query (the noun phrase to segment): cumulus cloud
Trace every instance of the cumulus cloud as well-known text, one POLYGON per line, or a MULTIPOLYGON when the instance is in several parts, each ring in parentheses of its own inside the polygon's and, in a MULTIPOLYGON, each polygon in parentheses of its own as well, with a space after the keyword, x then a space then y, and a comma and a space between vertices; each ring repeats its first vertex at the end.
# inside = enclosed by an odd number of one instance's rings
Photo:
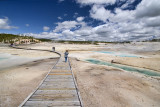
POLYGON ((54 32, 61 32, 65 30, 75 30, 80 28, 81 27, 87 26, 86 25, 86 23, 81 21, 80 22, 74 21, 66 21, 62 22, 58 22, 57 25, 53 31, 54 32))
POLYGON ((77 2, 83 5, 87 5, 98 4, 113 4, 117 1, 115 0, 76 0, 77 2))
POLYGON ((45 26, 43 28, 44 31, 48 31, 50 28, 51 27, 45 26))
POLYGON ((145 25, 145 26, 152 27, 159 27, 160 25, 160 16, 156 17, 152 17, 144 19, 143 20, 143 21, 145 25))
POLYGON ((123 10, 119 8, 116 8, 115 10, 115 14, 110 12, 110 10, 106 10, 104 6, 102 5, 94 5, 90 11, 90 14, 91 18, 105 22, 107 22, 107 18, 109 21, 118 22, 131 20, 135 17, 133 17, 134 13, 134 11, 127 10, 123 10))
POLYGON ((1 19, 0 17, 0 29, 10 29, 17 28, 19 27, 11 26, 9 24, 9 19, 6 17, 1 19))
MULTIPOLYGON (((61 33, 57 32, 44 32, 40 34, 35 35, 33 36, 39 37, 43 37, 52 39, 57 40, 63 39, 64 40, 86 40, 109 41, 117 41, 134 40, 144 40, 150 38, 154 35, 159 35, 160 32, 158 28, 146 27, 143 26, 143 23, 140 24, 136 23, 129 22, 131 23, 129 23, 122 22, 117 24, 113 23, 108 23, 94 27, 88 26, 86 24, 77 30, 72 30, 72 27, 66 27, 66 29, 63 29, 61 33)), ((85 23, 84 21, 83 23, 85 23)), ((77 23, 78 25, 78 22, 77 23)))
POLYGON ((84 20, 84 17, 77 17, 77 19, 75 20, 79 21, 79 22, 84 20))
POLYGON ((113 41, 119 41, 136 40, 136 41, 149 39, 155 37, 160 38, 160 8, 159 4, 160 5, 158 0, 142 0, 135 10, 124 10, 122 9, 127 8, 136 1, 134 0, 118 0, 116 1, 121 1, 126 3, 120 7, 115 8, 111 13, 111 11, 106 9, 105 6, 108 6, 105 4, 111 3, 115 3, 115 1, 109 0, 76 0, 77 2, 82 4, 83 5, 89 5, 91 6, 91 10, 89 11, 90 15, 90 17, 96 20, 102 21, 104 23, 99 25, 92 27, 94 26, 90 26, 84 21, 84 17, 77 17, 76 20, 72 20, 68 21, 58 22, 56 27, 54 28, 52 32, 44 32, 40 34, 31 34, 39 37, 43 37, 60 40, 58 39, 71 40, 82 40, 113 41))
POLYGON ((32 37, 40 38, 44 38, 53 39, 57 39, 58 40, 62 34, 60 34, 52 32, 43 32, 38 34, 32 33, 25 33, 22 35, 34 36, 32 37))
POLYGON ((67 29, 76 28, 77 22, 75 21, 66 21, 62 22, 58 22, 56 28, 52 31, 55 32, 60 32, 67 29))
POLYGON ((113 17, 110 17, 109 21, 110 20, 116 22, 126 22, 134 20, 134 16, 135 12, 130 10, 123 10, 118 8, 116 9, 115 10, 115 14, 113 15, 114 14, 109 15, 113 17))
POLYGON ((133 5, 133 3, 137 0, 120 0, 119 3, 124 2, 125 2, 121 7, 121 9, 131 8, 133 5))
POLYGON ((112 15, 110 11, 105 9, 104 6, 100 5, 94 5, 90 11, 90 16, 95 19, 100 20, 104 22, 106 22, 107 19, 113 16, 113 13, 112 15))
POLYGON ((75 33, 69 30, 64 30, 62 33, 62 34, 65 38, 66 39, 70 39, 74 37, 75 35, 75 33))
MULTIPOLYGON (((160 4, 159 0, 143 0, 137 7, 135 11, 135 20, 136 18, 139 22, 143 23, 143 26, 147 28, 147 27, 151 27, 155 28, 156 27, 160 27, 160 20, 159 22, 160 18, 160 4)), ((154 35, 154 31, 156 31, 156 29, 154 30, 153 28, 153 31, 152 31, 154 35)))
POLYGON ((84 26, 86 27, 83 27, 78 30, 74 31, 75 34, 83 37, 86 37, 92 34, 93 34, 92 31, 92 27, 84 26))
POLYGON ((142 0, 142 2, 137 6, 136 13, 136 17, 140 18, 145 17, 152 17, 159 16, 160 14, 160 4, 159 0, 142 0))

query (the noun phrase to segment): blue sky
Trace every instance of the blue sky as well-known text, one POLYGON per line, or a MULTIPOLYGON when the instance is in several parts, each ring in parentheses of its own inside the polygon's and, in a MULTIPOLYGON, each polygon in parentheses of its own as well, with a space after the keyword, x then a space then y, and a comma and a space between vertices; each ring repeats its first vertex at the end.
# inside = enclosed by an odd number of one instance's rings
MULTIPOLYGON (((88 17, 89 15, 90 6, 86 6, 82 8, 81 8, 79 4, 78 5, 75 1, 69 0, 68 0, 61 2, 58 0, 4 0, 0 1, 0 18, 5 18, 5 17, 9 18, 10 25, 13 25, 18 27, 18 29, 12 29, 8 30, 4 29, 0 29, 1 34, 3 32, 7 33, 9 32, 18 34, 21 33, 30 33, 30 32, 34 33, 38 33, 43 32, 43 26, 47 26, 51 28, 52 30, 55 27, 57 22, 62 22, 66 20, 74 20, 77 18, 75 17, 81 16, 88 17), (57 18, 59 17, 63 18, 61 19, 57 18), (28 26, 25 25, 27 24, 28 26)), ((87 20, 92 20, 91 18, 87 20)))
MULTIPOLYGON (((43 26, 47 26, 51 28, 53 28, 56 26, 55 24, 60 21, 67 20, 73 20, 74 18, 73 16, 76 11, 82 15, 86 16, 88 11, 85 11, 86 8, 80 8, 78 5, 78 4, 71 2, 71 0, 66 1, 68 2, 61 2, 61 3, 57 0, 3 0, 1 1, 0 2, 0 16, 1 18, 8 17, 10 20, 10 24, 18 27, 18 29, 12 29, 13 33, 27 33, 31 32, 34 33, 38 33, 43 32, 43 26), (64 19, 60 20, 57 18, 60 17, 64 19), (27 28, 26 24, 30 24, 29 25, 27 28)), ((8 32, 8 30, 2 30, 1 28, 0 32, 8 32)))
POLYGON ((160 38, 160 22, 158 21, 160 18, 160 1, 158 0, 0 0, 0 33, 5 33, 20 34, 32 36, 40 38, 62 39, 69 40, 101 40, 105 41, 132 40, 140 40, 149 39, 155 37, 160 38))

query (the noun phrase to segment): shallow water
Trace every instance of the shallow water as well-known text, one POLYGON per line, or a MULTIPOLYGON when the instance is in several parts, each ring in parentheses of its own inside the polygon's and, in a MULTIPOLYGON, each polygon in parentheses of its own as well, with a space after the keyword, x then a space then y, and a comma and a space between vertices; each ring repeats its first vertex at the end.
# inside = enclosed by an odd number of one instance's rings
POLYGON ((142 56, 138 56, 124 53, 119 53, 108 51, 93 51, 96 52, 109 54, 116 56, 123 57, 140 57, 142 56))
POLYGON ((24 57, 13 55, 6 53, 0 53, 0 70, 1 70, 11 67, 23 64, 29 62, 33 61, 36 59, 25 57, 24 57))
POLYGON ((8 54, 0 53, 0 61, 4 60, 9 58, 9 55, 8 54))
POLYGON ((106 51, 94 51, 97 52, 110 54, 116 54, 114 52, 106 51))
POLYGON ((8 59, 6 58, 1 58, 0 56, 0 61, 3 60, 8 59))
POLYGON ((122 69, 126 71, 135 72, 141 73, 151 76, 160 76, 160 73, 158 72, 146 69, 137 68, 129 66, 117 64, 109 63, 111 62, 106 62, 94 59, 86 59, 86 61, 87 61, 94 64, 105 65, 114 67, 122 69))
POLYGON ((126 57, 138 57, 140 56, 128 55, 117 55, 115 56, 126 57))

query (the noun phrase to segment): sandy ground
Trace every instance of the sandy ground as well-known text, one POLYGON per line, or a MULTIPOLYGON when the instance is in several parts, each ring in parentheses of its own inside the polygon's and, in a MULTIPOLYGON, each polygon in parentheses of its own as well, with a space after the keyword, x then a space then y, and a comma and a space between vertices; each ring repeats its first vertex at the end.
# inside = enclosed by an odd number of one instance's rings
POLYGON ((0 44, 0 70, 10 67, 14 67, 14 66, 23 64, 37 60, 49 58, 54 57, 60 57, 57 54, 49 52, 32 50, 15 49, 14 48, 8 47, 8 45, 0 44))
POLYGON ((111 60, 114 60, 114 63, 117 63, 136 67, 143 68, 151 69, 160 72, 160 43, 136 43, 131 44, 109 44, 100 46, 96 49, 88 51, 71 51, 70 57, 71 56, 75 58, 71 58, 71 65, 77 81, 82 98, 85 107, 159 107, 160 103, 160 77, 155 77, 147 76, 143 74, 124 71, 123 70, 107 66, 92 64, 85 62, 85 59, 93 58, 99 60, 111 62, 111 60), (92 51, 109 51, 121 53, 126 54, 133 54, 142 57, 122 57, 114 56, 110 54, 98 53, 92 51))
MULTIPOLYGON (((83 102, 85 107, 159 107, 160 103, 160 77, 155 77, 147 76, 143 74, 124 71, 120 69, 100 65, 92 64, 84 61, 87 59, 92 58, 109 62, 114 59, 114 63, 116 63, 143 68, 151 69, 160 72, 160 43, 142 43, 120 44, 113 44, 91 45, 64 44, 54 43, 39 43, 41 44, 23 45, 19 47, 38 49, 44 49, 51 50, 53 46, 57 51, 62 53, 66 50, 69 50, 69 55, 71 62, 72 69, 76 77, 77 82, 83 102), (128 54, 140 56, 141 57, 122 57, 96 52, 94 51, 109 51, 124 54, 128 54)), ((5 87, 6 92, 5 96, 1 90, 0 92, 2 101, 1 99, 1 105, 13 104, 13 101, 17 103, 12 107, 14 107, 24 99, 40 82, 51 65, 46 64, 52 62, 45 62, 41 61, 42 65, 49 67, 46 67, 33 65, 29 65, 33 67, 42 73, 35 74, 32 69, 26 69, 26 66, 15 67, 11 69, 6 69, 4 72, 0 71, 2 80, 9 79, 5 81, 7 82, 0 82, 1 85, 5 87), (11 93, 9 86, 13 86, 16 84, 22 84, 15 87, 11 90, 18 90, 17 88, 23 89, 27 88, 26 93, 19 91, 21 94, 17 92, 11 93), (18 80, 22 79, 22 77, 16 74, 23 71, 22 75, 28 72, 23 70, 32 70, 28 75, 34 74, 32 77, 28 76, 20 82, 18 80), (13 78, 8 79, 5 75, 14 75, 14 81, 10 83, 9 82, 13 78), (34 81, 31 85, 31 81, 37 79, 36 84, 34 81), (11 101, 8 96, 16 99, 11 101), (17 97, 13 94, 19 94, 21 97, 17 97), (47 69, 44 72, 43 69, 47 69), (5 85, 8 83, 11 85, 5 85), (6 96, 8 99, 5 99, 6 96)), ((38 56, 37 52, 32 52, 36 55, 28 55, 31 53, 22 52, 20 51, 18 55, 23 57, 34 58, 38 56)), ((17 50, 9 50, 3 49, 3 53, 7 53, 14 54, 17 50)), ((42 57, 47 55, 51 56, 47 53, 38 54, 42 57)))
POLYGON ((41 52, 26 50, 19 50, 10 48, 3 45, 3 47, 1 44, 0 49, 0 57, 5 58, 7 58, 0 61, 0 107, 16 107, 21 104, 28 95, 32 92, 33 92, 53 66, 57 61, 58 59, 58 55, 53 53, 45 52, 41 52), (55 59, 50 59, 53 57, 55 59))
POLYGON ((44 59, 46 60, 41 60, 32 62, 17 66, 18 67, 13 67, 9 69, 1 70, 0 73, 0 107, 16 107, 23 102, 25 98, 27 98, 28 95, 35 90, 36 87, 38 86, 45 76, 50 70, 53 66, 56 63, 57 59, 44 59))
POLYGON ((141 74, 135 74, 110 67, 105 66, 101 66, 93 64, 90 64, 82 61, 78 61, 75 59, 71 59, 72 67, 72 69, 75 75, 81 95, 83 103, 85 107, 159 107, 160 103, 160 79, 149 77, 141 74))

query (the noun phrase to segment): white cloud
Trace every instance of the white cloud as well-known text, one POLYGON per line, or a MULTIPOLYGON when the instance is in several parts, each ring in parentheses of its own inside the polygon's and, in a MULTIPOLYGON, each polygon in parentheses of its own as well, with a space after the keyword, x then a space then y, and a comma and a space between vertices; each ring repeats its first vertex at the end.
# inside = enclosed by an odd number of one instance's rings
POLYGON ((140 18, 145 17, 152 17, 159 16, 160 14, 160 1, 158 0, 142 0, 142 2, 137 6, 136 13, 136 17, 140 18))
POLYGON ((83 5, 87 5, 98 4, 113 4, 117 1, 115 0, 76 0, 77 2, 83 5))
POLYGON ((110 11, 105 9, 103 5, 94 5, 90 11, 90 16, 95 19, 100 20, 104 22, 106 22, 107 19, 113 17, 113 15, 110 11))
POLYGON ((0 29, 10 29, 17 28, 19 27, 11 26, 9 24, 9 20, 6 16, 5 18, 0 19, 0 29))
POLYGON ((99 20, 105 22, 107 22, 107 18, 109 21, 116 22, 126 21, 133 20, 134 18, 133 14, 134 16, 134 11, 124 10, 122 10, 118 8, 115 9, 115 14, 111 13, 110 11, 105 9, 103 5, 94 5, 90 11, 90 16, 94 19, 99 20))
POLYGON ((28 27, 31 25, 27 24, 24 26, 28 27))
POLYGON ((77 24, 77 22, 75 21, 63 21, 65 22, 60 23, 62 22, 58 22, 56 28, 55 27, 54 32, 60 32, 67 29, 75 28, 77 24))
MULTIPOLYGON (((158 37, 160 37, 160 32, 158 27, 155 28, 151 27, 144 27, 142 21, 139 25, 139 23, 135 23, 131 22, 130 23, 122 22, 117 24, 113 23, 108 23, 94 27, 88 26, 86 24, 81 27, 80 29, 73 31, 69 30, 72 28, 67 27, 67 29, 63 29, 61 33, 53 32, 44 32, 40 34, 32 34, 33 36, 43 38, 50 38, 56 40, 61 40, 59 39, 68 40, 89 40, 106 41, 116 41, 133 40, 144 40, 152 37, 155 35, 158 37)), ((84 21, 83 23, 85 23, 84 21)))
POLYGON ((125 20, 125 22, 129 21, 134 20, 134 13, 136 12, 129 10, 122 10, 117 8, 116 10, 115 8, 115 12, 116 14, 115 15, 111 14, 112 15, 108 14, 113 17, 110 17, 110 20, 114 22, 124 22, 125 20))
POLYGON ((159 27, 160 25, 160 16, 156 17, 152 17, 144 19, 143 20, 143 21, 145 25, 145 26, 152 27, 159 27))
POLYGON ((77 20, 79 22, 83 21, 84 19, 84 17, 77 17, 76 21, 77 20))
POLYGON ((72 31, 68 30, 64 30, 62 33, 62 35, 69 38, 70 37, 76 36, 75 35, 72 31))
POLYGON ((83 26, 86 26, 86 23, 81 21, 82 22, 72 21, 66 21, 62 22, 58 22, 57 25, 53 31, 54 32, 61 32, 65 30, 78 29, 83 26))
POLYGON ((51 27, 45 26, 43 28, 44 31, 48 31, 50 28, 51 27))
POLYGON ((60 20, 62 20, 64 18, 60 17, 56 17, 60 20))
POLYGON ((130 8, 132 5, 136 0, 121 0, 126 2, 125 3, 125 4, 122 5, 121 8, 122 9, 130 8))
POLYGON ((84 37, 88 36, 92 34, 92 27, 85 26, 87 27, 82 27, 81 29, 74 31, 74 33, 80 36, 84 37))
POLYGON ((102 21, 105 24, 94 26, 96 27, 88 26, 83 17, 79 17, 74 20, 70 21, 58 22, 56 27, 54 28, 52 32, 44 32, 40 34, 31 34, 38 37, 43 37, 55 39, 60 40, 58 39, 71 40, 89 40, 110 41, 115 41, 134 40, 143 40, 153 38, 153 36, 160 38, 160 8, 159 4, 160 5, 158 0, 144 0, 139 4, 135 10, 123 10, 123 8, 126 8, 136 0, 127 0, 129 1, 123 0, 119 0, 126 2, 123 6, 119 8, 115 8, 113 13, 109 10, 106 9, 104 4, 110 3, 109 2, 109 1, 104 3, 105 0, 77 0, 77 2, 82 4, 85 5, 91 5, 90 16, 91 18, 102 21))
POLYGON ((39 34, 31 33, 24 33, 24 35, 32 36, 38 38, 44 38, 53 39, 57 39, 63 34, 59 34, 51 32, 43 32, 39 34))

